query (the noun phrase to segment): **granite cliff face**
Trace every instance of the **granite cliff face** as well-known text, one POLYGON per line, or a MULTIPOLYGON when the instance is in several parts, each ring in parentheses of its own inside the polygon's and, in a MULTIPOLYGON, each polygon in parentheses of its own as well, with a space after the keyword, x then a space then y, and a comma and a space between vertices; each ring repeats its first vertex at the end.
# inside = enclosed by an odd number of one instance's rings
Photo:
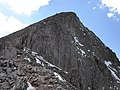
POLYGON ((120 63, 114 52, 107 47, 95 34, 82 24, 76 14, 71 12, 67 12, 65 13, 60 13, 36 23, 29 26, 19 31, 7 36, 0 39, 0 57, 1 55, 0 62, 0 90, 120 90, 120 63))

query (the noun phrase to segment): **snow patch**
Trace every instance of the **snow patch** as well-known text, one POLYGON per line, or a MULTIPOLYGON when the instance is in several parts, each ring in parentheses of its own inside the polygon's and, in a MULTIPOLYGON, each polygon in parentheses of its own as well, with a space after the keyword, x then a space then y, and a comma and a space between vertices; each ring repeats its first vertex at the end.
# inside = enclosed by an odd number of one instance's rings
POLYGON ((112 89, 112 87, 109 88, 112 89))
POLYGON ((82 56, 85 56, 85 51, 84 51, 81 49, 80 49, 82 56))
POLYGON ((38 56, 36 57, 36 63, 42 64, 42 66, 44 66, 44 63, 48 64, 48 66, 53 67, 59 69, 59 70, 63 70, 56 66, 48 62, 42 56, 38 56), (39 60, 39 59, 41 59, 39 60), (41 61, 40 61, 41 60, 41 61))
POLYGON ((24 52, 29 53, 30 49, 28 48, 24 48, 23 51, 26 51, 24 52))
POLYGON ((79 40, 78 42, 77 37, 74 37, 75 42, 78 43, 79 43, 79 40))
POLYGON ((24 58, 24 60, 29 60, 27 61, 31 62, 30 58, 24 58))
POLYGON ((117 81, 117 83, 120 83, 120 81, 117 81))
POLYGON ((85 51, 84 51, 78 47, 76 48, 81 51, 79 52, 78 50, 79 55, 80 53, 81 52, 82 57, 83 56, 86 56, 85 51))
POLYGON ((4 56, 0 56, 0 59, 4 59, 4 56))
POLYGON ((101 88, 104 90, 105 88, 106 87, 101 88))
POLYGON ((42 61, 41 63, 43 62, 49 65, 47 66, 54 67, 54 68, 57 68, 57 69, 62 70, 62 69, 48 62, 48 61, 45 60, 42 56, 37 56, 38 59, 39 61, 41 60, 42 61), (40 60, 39 59, 40 59, 40 60))
POLYGON ((115 68, 110 67, 113 71, 118 72, 115 68))
POLYGON ((70 31, 70 29, 67 30, 70 31))
POLYGON ((90 50, 87 51, 90 52, 90 50))
POLYGON ((69 73, 65 71, 66 75, 67 74, 69 73))
POLYGON ((116 79, 119 81, 120 81, 120 79, 116 74, 116 73, 109 68, 109 70, 110 70, 112 74, 115 78, 116 79))
POLYGON ((54 74, 58 79, 62 81, 67 81, 63 79, 58 73, 54 72, 54 74))
POLYGON ((117 67, 120 69, 120 66, 117 67))
POLYGON ((106 66, 107 66, 111 73, 114 77, 114 78, 120 82, 120 78, 116 75, 117 70, 111 67, 112 66, 109 66, 113 64, 109 61, 105 61, 106 66))
POLYGON ((88 87, 88 90, 92 89, 89 87, 88 87))
POLYGON ((22 56, 18 54, 17 57, 18 57, 22 56))
POLYGON ((39 59, 35 57, 36 61, 36 63, 42 64, 40 63, 42 63, 39 59))
POLYGON ((116 86, 113 87, 116 88, 118 90, 118 87, 116 86))
POLYGON ((62 70, 62 69, 48 62, 48 66, 56 68, 60 70, 62 70))
POLYGON ((112 64, 110 61, 105 61, 105 63, 107 67, 112 64))
POLYGON ((26 51, 26 48, 24 48, 23 51, 26 51))
POLYGON ((46 22, 43 22, 43 24, 46 24, 46 22))
POLYGON ((37 56, 37 58, 39 58, 41 60, 45 61, 42 56, 37 56))
POLYGON ((27 90, 36 90, 35 87, 34 87, 28 82, 27 81, 28 86, 27 90))
POLYGON ((79 47, 76 48, 79 50, 79 47))
POLYGON ((95 52, 92 52, 93 56, 95 56, 95 52))
POLYGON ((79 42, 77 38, 78 37, 74 37, 75 43, 81 46, 85 46, 79 42))
POLYGON ((32 51, 32 55, 35 56, 37 55, 37 53, 32 51))
MULTIPOLYGON (((23 51, 28 54, 31 54, 34 58, 36 60, 36 64, 37 63, 43 66, 47 66, 54 69, 58 70, 62 70, 62 69, 52 64, 45 60, 42 56, 38 56, 38 54, 37 53, 32 51, 28 48, 25 47, 23 51)), ((28 59, 28 58, 24 58, 26 59, 30 61, 32 61, 28 59)), ((65 72, 65 71, 63 72, 67 74, 69 72, 65 72)))
POLYGON ((79 43, 77 43, 81 46, 85 46, 83 44, 79 43))

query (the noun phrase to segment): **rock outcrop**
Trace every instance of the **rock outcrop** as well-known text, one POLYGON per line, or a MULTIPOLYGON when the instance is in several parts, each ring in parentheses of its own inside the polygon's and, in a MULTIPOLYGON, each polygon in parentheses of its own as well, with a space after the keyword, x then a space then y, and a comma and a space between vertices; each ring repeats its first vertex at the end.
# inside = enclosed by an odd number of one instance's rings
POLYGON ((0 62, 0 90, 56 90, 120 90, 120 63, 114 52, 103 43, 95 34, 82 24, 76 14, 72 12, 63 12, 65 13, 60 13, 53 16, 47 18, 41 21, 31 25, 23 29, 0 39, 0 57, 1 55, 0 62))

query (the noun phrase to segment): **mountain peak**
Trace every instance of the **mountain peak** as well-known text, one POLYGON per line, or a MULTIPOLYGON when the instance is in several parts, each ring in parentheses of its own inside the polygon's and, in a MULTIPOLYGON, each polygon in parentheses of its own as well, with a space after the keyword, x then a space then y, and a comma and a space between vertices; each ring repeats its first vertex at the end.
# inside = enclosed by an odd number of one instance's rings
POLYGON ((0 90, 5 90, 5 88, 13 89, 14 88, 18 89, 21 87, 22 89, 26 89, 31 87, 38 90, 55 90, 58 88, 62 90, 66 89, 67 90, 119 90, 120 88, 120 63, 117 58, 115 54, 91 31, 81 23, 79 19, 75 13, 71 12, 64 12, 57 14, 31 25, 21 30, 10 35, 0 39, 0 57, 1 55, 0 61, 1 65, 0 68, 2 68, 0 73, 1 77, 2 81, 0 84, 0 90), (19 82, 24 84, 20 85, 19 82), (7 77, 11 77, 13 79, 11 79, 7 77), (14 82, 11 85, 10 82, 14 82), (14 81, 17 80, 17 82, 14 81))
POLYGON ((65 18, 66 17, 77 17, 76 13, 72 12, 60 12, 62 13, 57 13, 54 15, 50 17, 47 18, 50 18, 61 17, 65 18))

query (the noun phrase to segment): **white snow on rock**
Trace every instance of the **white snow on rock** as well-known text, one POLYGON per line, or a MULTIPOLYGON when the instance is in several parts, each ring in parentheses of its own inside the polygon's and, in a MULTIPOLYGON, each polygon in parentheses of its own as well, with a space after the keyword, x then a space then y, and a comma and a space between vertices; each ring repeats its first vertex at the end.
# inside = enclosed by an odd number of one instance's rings
POLYGON ((70 31, 70 29, 67 30, 70 31))
POLYGON ((36 61, 36 63, 42 64, 40 63, 42 63, 39 59, 35 57, 36 61))
POLYGON ((78 47, 77 48, 79 51, 80 49, 80 53, 78 50, 79 55, 81 53, 82 56, 86 56, 86 55, 85 51, 81 49, 78 47))
POLYGON ((112 89, 112 87, 109 88, 112 89))
POLYGON ((35 56, 37 55, 37 53, 32 51, 32 55, 35 56))
POLYGON ((29 82, 27 82, 28 86, 27 90, 36 90, 36 88, 32 86, 29 82))
POLYGON ((78 53, 80 53, 79 51, 78 53))
POLYGON ((120 81, 117 81, 117 83, 120 83, 120 81))
POLYGON ((81 46, 85 46, 83 44, 79 43, 77 43, 81 46))
POLYGON ((109 61, 105 61, 105 63, 107 67, 111 65, 112 63, 109 61))
POLYGON ((76 43, 79 43, 78 39, 76 38, 78 37, 74 37, 76 43))
POLYGON ((92 89, 89 87, 88 87, 88 90, 92 89))
POLYGON ((30 58, 24 58, 24 60, 29 60, 27 61, 31 62, 30 58))
POLYGON ((54 72, 54 74, 58 79, 62 81, 67 81, 63 79, 58 73, 54 72))
POLYGON ((26 51, 26 48, 24 48, 23 51, 26 51))
POLYGON ((18 57, 22 56, 18 54, 17 57, 18 57))
POLYGON ((85 51, 84 51, 81 49, 80 49, 82 56, 85 56, 85 51))
POLYGON ((78 37, 74 37, 75 43, 81 46, 85 46, 79 42, 77 38, 78 37))
POLYGON ((65 71, 66 75, 67 74, 69 73, 65 71))
POLYGON ((90 52, 90 50, 87 51, 90 52))
POLYGON ((29 53, 30 49, 25 47, 23 50, 24 51, 27 53, 29 53))
POLYGON ((116 86, 113 87, 116 88, 117 90, 120 89, 116 86))
POLYGON ((76 48, 79 50, 79 47, 76 48))
POLYGON ((84 35, 86 35, 85 32, 84 35))
POLYGON ((105 90, 105 87, 102 87, 103 90, 105 90))
POLYGON ((118 72, 115 68, 110 67, 113 71, 118 72))
POLYGON ((56 68, 60 70, 62 70, 62 69, 48 62, 48 66, 56 68))
POLYGON ((115 79, 119 81, 120 81, 120 79, 116 74, 117 70, 111 67, 112 66, 109 66, 113 64, 109 61, 105 61, 106 66, 107 66, 110 71, 112 75, 112 77, 113 75, 115 79))
POLYGON ((93 56, 95 56, 95 52, 92 52, 93 56))
POLYGON ((62 70, 60 68, 52 64, 47 61, 41 56, 36 56, 36 63, 42 64, 43 67, 45 62, 47 64, 49 65, 47 66, 58 68, 56 69, 62 70), (41 61, 40 62, 40 60, 41 60, 41 61))
POLYGON ((120 69, 120 66, 117 67, 120 69))
POLYGON ((35 56, 41 60, 45 61, 42 56, 35 56))
MULTIPOLYGON (((58 70, 62 70, 62 69, 52 64, 47 61, 41 56, 38 55, 38 53, 32 51, 28 48, 25 47, 23 51, 30 55, 31 55, 35 58, 36 62, 37 63, 43 66, 47 66, 58 70)), ((63 72, 68 73, 66 71, 63 72)), ((29 58, 24 58, 27 59, 29 58)))
POLYGON ((116 79, 119 81, 120 81, 120 79, 116 74, 114 71, 109 68, 109 70, 110 70, 112 74, 115 78, 116 79))

